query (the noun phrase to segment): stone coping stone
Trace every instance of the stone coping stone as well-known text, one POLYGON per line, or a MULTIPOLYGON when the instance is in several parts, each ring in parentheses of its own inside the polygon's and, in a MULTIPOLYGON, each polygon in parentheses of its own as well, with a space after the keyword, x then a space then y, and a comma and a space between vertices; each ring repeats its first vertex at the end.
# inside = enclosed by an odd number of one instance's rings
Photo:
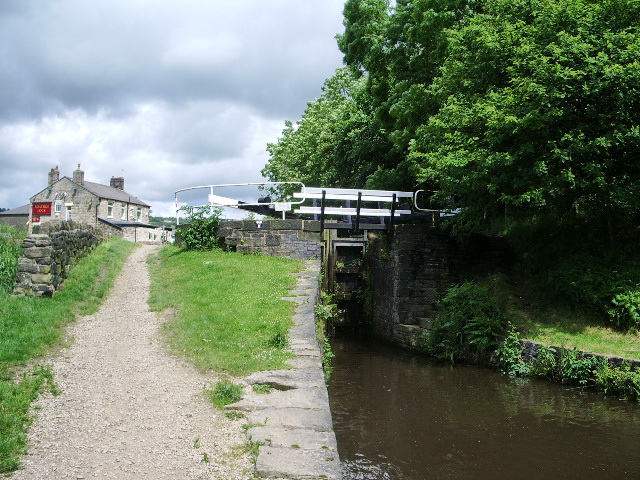
POLYGON ((319 388, 324 388, 324 376, 321 370, 320 371, 315 364, 312 368, 301 368, 289 370, 276 370, 253 373, 244 379, 250 384, 264 384, 269 385, 278 390, 283 390, 314 387, 319 388))
POLYGON ((247 433, 251 442, 274 447, 299 448, 305 450, 314 449, 337 452, 337 442, 334 434, 330 432, 322 432, 303 429, 293 429, 278 427, 259 426, 250 428, 247 433))
POLYGON ((247 416, 249 424, 261 425, 275 427, 282 427, 291 429, 304 427, 309 430, 327 432, 331 432, 333 428, 331 415, 328 409, 323 410, 288 407, 288 408, 256 410, 247 416))
POLYGON ((275 477, 284 477, 296 479, 338 480, 342 479, 340 463, 338 455, 332 451, 320 451, 278 447, 260 446, 256 467, 264 476, 275 477))
POLYGON ((309 368, 318 368, 322 372, 322 359, 318 356, 307 356, 305 357, 297 357, 286 361, 286 364, 294 368, 306 369, 309 368))
POLYGON ((249 395, 239 401, 224 407, 229 410, 248 412, 265 409, 297 408, 310 409, 321 409, 329 403, 326 387, 311 387, 309 388, 292 389, 283 391, 274 391, 268 394, 255 394, 249 395))

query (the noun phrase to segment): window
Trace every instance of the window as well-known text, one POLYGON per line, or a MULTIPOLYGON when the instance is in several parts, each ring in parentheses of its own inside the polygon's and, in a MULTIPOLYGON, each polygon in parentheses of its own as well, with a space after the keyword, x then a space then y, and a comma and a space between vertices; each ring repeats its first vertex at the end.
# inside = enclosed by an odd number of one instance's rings
POLYGON ((126 206, 123 204, 122 203, 121 210, 121 219, 125 220, 126 218, 126 206))
POLYGON ((66 206, 66 221, 71 221, 72 219, 72 210, 71 212, 72 207, 70 206, 66 206))
POLYGON ((107 209, 107 216, 108 218, 112 218, 113 217, 114 203, 115 202, 108 202, 107 209))
POLYGON ((138 206, 136 213, 136 221, 141 221, 142 217, 142 209, 139 207, 138 206))
POLYGON ((54 210, 57 214, 61 213, 62 209, 62 201, 56 201, 55 204, 54 210))

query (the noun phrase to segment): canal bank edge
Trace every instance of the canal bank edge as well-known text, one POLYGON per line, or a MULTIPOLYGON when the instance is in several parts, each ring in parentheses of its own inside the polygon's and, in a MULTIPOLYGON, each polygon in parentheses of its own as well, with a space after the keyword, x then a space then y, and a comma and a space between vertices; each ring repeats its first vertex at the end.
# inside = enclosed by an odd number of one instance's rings
POLYGON ((305 263, 305 269, 297 275, 296 285, 287 299, 296 302, 293 326, 289 333, 290 346, 295 357, 287 362, 292 369, 257 372, 245 378, 250 385, 268 385, 274 388, 270 393, 262 394, 252 391, 239 401, 224 408, 246 413, 250 427, 247 432, 249 442, 259 445, 255 472, 261 476, 295 479, 316 479, 341 480, 341 469, 322 364, 322 356, 315 329, 315 301, 318 290, 319 260, 310 260, 305 263))

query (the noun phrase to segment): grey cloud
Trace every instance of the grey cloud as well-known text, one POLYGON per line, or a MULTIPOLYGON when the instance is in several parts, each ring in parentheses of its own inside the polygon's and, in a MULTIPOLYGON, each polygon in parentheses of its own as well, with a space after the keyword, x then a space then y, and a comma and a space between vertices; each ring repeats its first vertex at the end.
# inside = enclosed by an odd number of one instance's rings
MULTIPOLYGON (((214 98, 246 102, 273 115, 296 114, 319 89, 316 78, 329 76, 341 58, 335 49, 327 56, 326 44, 333 41, 333 29, 339 25, 339 18, 327 26, 318 21, 318 9, 326 8, 326 1, 299 2, 295 0, 248 2, 163 2, 152 6, 145 2, 63 0, 56 2, 43 2, 17 16, 1 16, 0 21, 0 40, 4 46, 0 53, 0 63, 15 67, 9 81, 13 91, 22 89, 24 98, 40 97, 38 106, 44 111, 58 106, 57 101, 70 108, 82 108, 90 112, 102 105, 144 101, 159 97, 168 102, 193 99, 214 98), (327 43, 308 42, 309 32, 316 30, 327 43)), ((3 111, 11 111, 24 106, 23 97, 2 98, 3 111)))

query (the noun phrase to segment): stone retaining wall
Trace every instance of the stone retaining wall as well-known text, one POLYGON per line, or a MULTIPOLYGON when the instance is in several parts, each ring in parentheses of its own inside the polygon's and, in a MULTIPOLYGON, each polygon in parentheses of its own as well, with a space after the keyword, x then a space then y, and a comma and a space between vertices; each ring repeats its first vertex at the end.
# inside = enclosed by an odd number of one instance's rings
POLYGON ((369 291, 369 310, 375 334, 406 349, 419 350, 424 342, 424 336, 431 330, 436 314, 436 302, 444 296, 449 287, 456 283, 502 269, 508 264, 509 257, 507 248, 500 240, 483 237, 475 237, 466 244, 459 244, 444 230, 436 226, 412 224, 395 225, 393 233, 369 233, 366 262, 369 291))
POLYGON ((48 234, 34 234, 27 236, 23 242, 23 256, 18 259, 18 270, 13 294, 31 296, 53 296, 63 280, 67 278, 70 267, 80 258, 93 249, 102 239, 100 233, 94 230, 77 230, 69 230, 55 231, 48 234))
POLYGON ((246 254, 257 253, 274 256, 307 260, 321 258, 321 246, 320 221, 300 220, 222 220, 218 232, 218 236, 223 244, 235 249, 237 252, 246 254))
MULTIPOLYGON (((560 357, 562 351, 567 350, 562 347, 546 345, 528 340, 519 340, 522 348, 522 359, 529 364, 537 359, 540 346, 551 347, 555 349, 555 354, 556 358, 560 357)), ((621 357, 605 355, 579 351, 579 354, 584 357, 604 358, 610 367, 620 367, 624 362, 628 362, 632 370, 640 371, 640 361, 632 359, 628 359, 621 357)))

